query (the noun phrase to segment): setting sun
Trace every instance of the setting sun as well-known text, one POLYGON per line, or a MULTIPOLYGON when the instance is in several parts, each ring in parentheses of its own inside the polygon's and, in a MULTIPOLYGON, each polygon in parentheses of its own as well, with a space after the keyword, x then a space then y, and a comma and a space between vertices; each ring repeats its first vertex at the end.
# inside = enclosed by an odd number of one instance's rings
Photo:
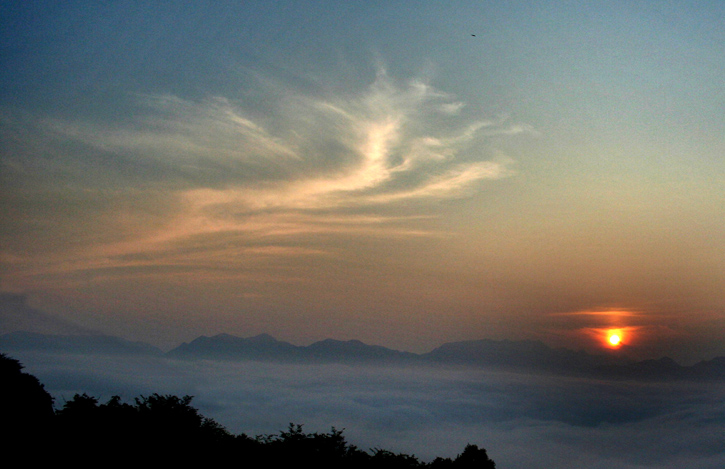
POLYGON ((615 348, 619 347, 622 343, 623 338, 623 334, 621 329, 611 329, 606 332, 606 342, 608 346, 615 348))

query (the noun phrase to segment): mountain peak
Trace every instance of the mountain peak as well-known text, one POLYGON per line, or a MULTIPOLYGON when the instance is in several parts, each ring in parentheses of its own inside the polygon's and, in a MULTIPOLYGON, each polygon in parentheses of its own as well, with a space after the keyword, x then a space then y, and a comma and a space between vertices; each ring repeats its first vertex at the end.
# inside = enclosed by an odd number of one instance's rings
POLYGON ((262 333, 255 336, 250 337, 245 340, 247 340, 251 342, 260 343, 275 343, 279 342, 277 339, 270 335, 266 333, 262 333))

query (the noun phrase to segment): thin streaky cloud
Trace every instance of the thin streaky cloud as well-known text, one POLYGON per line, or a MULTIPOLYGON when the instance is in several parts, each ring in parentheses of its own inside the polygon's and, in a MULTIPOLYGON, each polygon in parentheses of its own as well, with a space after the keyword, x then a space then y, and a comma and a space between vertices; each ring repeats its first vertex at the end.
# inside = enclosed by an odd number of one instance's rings
MULTIPOLYGON (((44 118, 41 127, 46 129, 48 140, 64 140, 88 148, 83 157, 65 159, 64 165, 88 165, 88 155, 113 155, 94 162, 112 180, 116 171, 123 175, 126 193, 162 184, 168 209, 154 225, 141 225, 132 221, 134 213, 104 215, 120 226, 128 222, 136 224, 111 242, 92 242, 70 261, 62 255, 47 265, 48 270, 72 271, 103 268, 98 262, 124 265, 123 256, 146 255, 168 259, 169 251, 179 250, 183 263, 195 262, 182 254, 184 245, 192 241, 213 250, 213 235, 230 235, 233 246, 264 242, 267 255, 299 255, 299 251, 279 248, 279 240, 299 239, 302 244, 312 234, 403 237, 442 236, 442 232, 416 224, 429 215, 424 204, 471 195, 483 181, 514 176, 513 159, 497 156, 494 145, 487 140, 491 135, 511 135, 531 130, 526 125, 509 123, 507 118, 485 119, 472 115, 466 119, 462 112, 465 103, 419 79, 399 83, 381 70, 368 88, 354 93, 316 97, 287 91, 265 110, 248 111, 243 99, 216 97, 195 101, 172 95, 136 95, 142 110, 131 122, 75 122, 44 118), (420 201, 412 217, 394 213, 396 204, 406 201, 420 201)), ((82 177, 72 182, 92 192, 101 181, 82 177)))
POLYGON ((641 312, 625 310, 618 310, 588 311, 558 312, 549 313, 550 316, 604 316, 633 317, 642 315, 641 312))

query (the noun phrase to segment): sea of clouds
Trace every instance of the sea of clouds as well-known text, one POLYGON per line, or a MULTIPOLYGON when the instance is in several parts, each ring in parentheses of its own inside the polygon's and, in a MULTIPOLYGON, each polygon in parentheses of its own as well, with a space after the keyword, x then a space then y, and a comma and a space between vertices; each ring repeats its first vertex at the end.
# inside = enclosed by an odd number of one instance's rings
POLYGON ((23 352, 12 355, 24 364, 27 372, 36 375, 54 397, 58 409, 76 393, 88 393, 103 402, 116 394, 126 401, 152 393, 194 396, 193 405, 234 433, 253 435, 274 433, 287 428, 289 423, 302 424, 307 432, 327 432, 332 427, 343 430, 349 442, 363 449, 380 448, 412 454, 427 462, 437 456, 454 457, 469 442, 486 448, 499 467, 624 468, 725 468, 725 383, 609 381, 514 373, 468 368, 417 366, 375 366, 328 364, 283 364, 267 362, 187 361, 150 357, 62 355, 36 352, 23 352))

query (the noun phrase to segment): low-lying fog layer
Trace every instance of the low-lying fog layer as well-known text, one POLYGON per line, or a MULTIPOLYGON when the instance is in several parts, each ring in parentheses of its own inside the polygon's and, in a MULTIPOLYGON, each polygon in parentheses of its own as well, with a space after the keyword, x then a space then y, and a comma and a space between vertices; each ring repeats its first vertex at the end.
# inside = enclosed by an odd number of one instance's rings
POLYGON ((509 373, 467 368, 353 366, 337 365, 291 365, 253 362, 184 361, 161 358, 103 357, 26 352, 12 356, 25 364, 26 371, 38 377, 55 399, 57 408, 76 393, 86 392, 104 402, 115 394, 130 402, 134 397, 156 393, 194 396, 193 405, 234 433, 258 434, 279 432, 291 422, 303 424, 306 431, 326 432, 332 427, 343 430, 349 442, 365 449, 376 447, 413 454, 426 461, 438 456, 455 456, 469 442, 486 448, 499 467, 704 468, 725 467, 725 384, 717 383, 670 382, 666 383, 609 381, 509 373))

